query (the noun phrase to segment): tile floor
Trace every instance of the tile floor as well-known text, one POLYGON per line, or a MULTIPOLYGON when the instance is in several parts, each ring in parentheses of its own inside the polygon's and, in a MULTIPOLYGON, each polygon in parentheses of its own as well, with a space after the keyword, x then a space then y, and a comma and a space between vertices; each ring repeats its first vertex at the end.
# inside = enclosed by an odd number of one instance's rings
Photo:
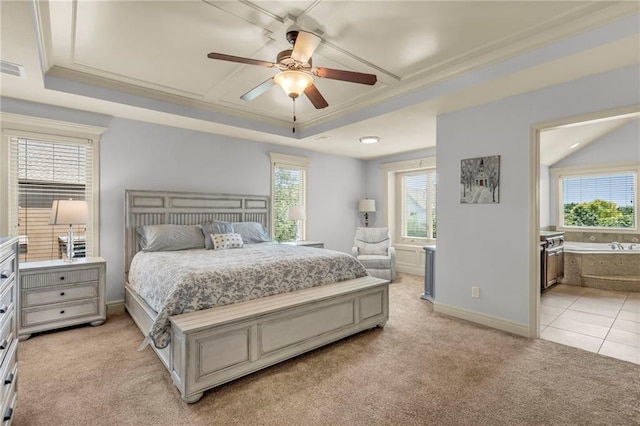
POLYGON ((640 292, 620 292, 558 284, 541 295, 540 322, 541 338, 627 361, 640 364, 640 292))

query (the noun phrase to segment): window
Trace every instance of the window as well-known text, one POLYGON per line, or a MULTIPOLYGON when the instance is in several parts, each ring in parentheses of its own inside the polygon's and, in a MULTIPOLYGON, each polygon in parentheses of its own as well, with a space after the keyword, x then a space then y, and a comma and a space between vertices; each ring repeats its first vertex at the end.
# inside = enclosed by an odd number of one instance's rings
POLYGON ((436 201, 435 195, 436 191, 436 179, 435 170, 428 171, 414 171, 401 173, 397 173, 397 177, 399 189, 399 202, 397 204, 397 216, 400 220, 399 227, 401 231, 401 236, 400 241, 411 242, 417 240, 436 239, 436 211, 435 207, 436 201))
POLYGON ((6 197, 2 200, 9 207, 2 218, 2 226, 8 234, 19 236, 21 262, 61 259, 65 252, 67 241, 67 225, 49 225, 49 218, 53 200, 62 199, 87 200, 89 208, 89 223, 73 225, 76 257, 97 255, 97 187, 97 140, 104 129, 9 114, 3 114, 3 150, 9 153, 7 163, 2 165, 2 176, 8 188, 6 197))
POLYGON ((272 233, 273 239, 279 242, 296 241, 297 227, 301 226, 300 239, 305 239, 305 230, 304 221, 301 225, 295 221, 288 219, 289 208, 293 206, 306 206, 306 191, 308 158, 300 157, 271 153, 272 171, 272 233))
POLYGON ((638 190, 637 186, 638 170, 621 170, 617 171, 560 176, 560 197, 561 202, 560 221, 563 227, 597 228, 623 230, 637 230, 638 216, 636 206, 638 190))
MULTIPOLYGON (((424 244, 434 243, 437 234, 436 193, 437 182, 436 175, 436 163, 435 156, 417 159, 383 164, 379 167, 386 176, 383 186, 383 199, 386 205, 381 209, 386 218, 396 250, 400 249, 410 251, 421 250, 424 244)), ((410 265, 412 271, 420 271, 417 265, 410 265)))

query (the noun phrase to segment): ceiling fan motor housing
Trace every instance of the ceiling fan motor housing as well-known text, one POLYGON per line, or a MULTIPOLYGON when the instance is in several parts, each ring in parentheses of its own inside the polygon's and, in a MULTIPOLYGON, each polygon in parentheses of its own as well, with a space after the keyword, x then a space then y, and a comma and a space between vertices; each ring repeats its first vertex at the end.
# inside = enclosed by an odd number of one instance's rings
POLYGON ((309 58, 308 62, 303 66, 291 58, 292 53, 294 49, 288 49, 278 53, 276 60, 276 63, 284 66, 285 69, 296 69, 311 68, 312 64, 312 58, 309 58))

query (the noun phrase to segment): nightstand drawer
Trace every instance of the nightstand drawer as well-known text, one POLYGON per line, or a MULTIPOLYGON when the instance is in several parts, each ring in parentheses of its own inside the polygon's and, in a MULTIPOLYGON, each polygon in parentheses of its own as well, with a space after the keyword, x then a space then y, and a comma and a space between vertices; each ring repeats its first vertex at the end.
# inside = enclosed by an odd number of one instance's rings
POLYGON ((84 317, 98 314, 98 299, 92 299, 75 302, 71 302, 63 303, 41 307, 23 308, 21 311, 21 324, 26 327, 32 326, 44 323, 50 323, 58 321, 63 321, 79 317, 84 317))
POLYGON ((98 297, 98 282, 67 286, 57 286, 53 288, 38 289, 25 291, 22 292, 22 307, 28 307, 35 306, 44 304, 65 302, 73 300, 94 298, 98 297))
POLYGON ((22 273, 20 279, 21 283, 20 288, 23 290, 42 287, 63 285, 76 283, 98 281, 100 272, 99 267, 90 268, 84 267, 86 268, 74 270, 73 269, 47 272, 31 274, 27 273, 22 273))
POLYGON ((11 345, 5 361, 0 370, 0 401, 6 401, 13 384, 17 378, 17 369, 18 367, 16 358, 17 348, 17 342, 15 339, 11 345))

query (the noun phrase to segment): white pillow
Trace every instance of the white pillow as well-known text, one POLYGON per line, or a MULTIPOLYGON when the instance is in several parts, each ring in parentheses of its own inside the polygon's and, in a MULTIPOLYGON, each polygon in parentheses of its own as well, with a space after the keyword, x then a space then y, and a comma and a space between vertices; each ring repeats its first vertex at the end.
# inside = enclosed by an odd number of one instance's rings
POLYGON ((213 242, 214 250, 230 249, 235 248, 240 248, 244 247, 244 244, 241 235, 236 233, 230 233, 226 234, 210 234, 211 238, 213 242))

